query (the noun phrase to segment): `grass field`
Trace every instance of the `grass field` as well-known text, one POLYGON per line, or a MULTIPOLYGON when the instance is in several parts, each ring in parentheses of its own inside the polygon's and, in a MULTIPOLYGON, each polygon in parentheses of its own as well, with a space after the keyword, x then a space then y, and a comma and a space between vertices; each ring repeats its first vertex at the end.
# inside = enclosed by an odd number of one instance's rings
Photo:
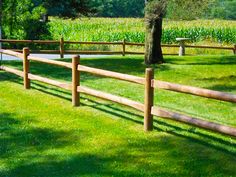
MULTIPOLYGON (((71 96, 69 92, 37 82, 32 82, 32 89, 27 91, 23 89, 22 79, 10 74, 0 71, 0 176, 62 176, 166 176, 236 176, 236 139, 210 132, 183 124, 156 118, 153 132, 147 133, 142 132, 142 114, 131 109, 109 102, 83 95, 81 100, 82 106, 76 109, 71 106, 71 96)), ((166 63, 156 67, 155 79, 228 92, 236 94, 236 63, 235 56, 179 57, 165 56, 166 63)), ((235 104, 166 91, 157 90, 155 97, 155 104, 168 109, 227 125, 236 126, 236 108, 235 104)), ((112 79, 97 77, 87 74, 82 74, 81 79, 83 85, 143 102, 143 87, 121 81, 116 81, 112 79)), ((125 56, 127 57, 114 57, 81 59, 81 63, 85 65, 139 76, 143 76, 145 68, 142 57, 125 56)), ((70 82, 71 72, 66 69, 38 63, 31 62, 31 73, 70 82)), ((21 68, 22 64, 19 60, 4 63, 17 68, 21 68)))

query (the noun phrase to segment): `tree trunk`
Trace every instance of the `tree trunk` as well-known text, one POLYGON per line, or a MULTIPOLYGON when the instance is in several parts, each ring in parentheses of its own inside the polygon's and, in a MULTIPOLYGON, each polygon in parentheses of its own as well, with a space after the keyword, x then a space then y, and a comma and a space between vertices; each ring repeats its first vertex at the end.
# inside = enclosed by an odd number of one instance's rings
POLYGON ((163 57, 161 45, 162 29, 162 17, 160 17, 154 20, 152 20, 146 19, 146 32, 145 51, 145 63, 149 65, 152 64, 160 64, 164 62, 163 57))
MULTIPOLYGON (((0 0, 0 39, 2 39, 2 9, 3 11, 2 4, 2 0, 0 0)), ((2 49, 2 44, 0 41, 0 49, 2 49)))

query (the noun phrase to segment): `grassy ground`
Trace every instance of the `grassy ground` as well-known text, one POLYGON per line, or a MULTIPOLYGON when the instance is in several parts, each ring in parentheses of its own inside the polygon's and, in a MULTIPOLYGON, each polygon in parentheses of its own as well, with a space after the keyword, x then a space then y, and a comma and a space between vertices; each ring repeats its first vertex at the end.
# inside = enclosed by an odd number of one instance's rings
MULTIPOLYGON (((71 97, 69 92, 37 82, 32 83, 32 89, 27 91, 23 89, 21 79, 5 72, 0 72, 0 164, 0 176, 139 176, 236 176, 236 143, 235 139, 171 121, 155 118, 155 131, 146 134, 142 130, 142 114, 122 106, 83 95, 81 100, 82 106, 78 108, 71 107, 71 97)), ((170 57, 166 56, 166 64, 156 67, 155 78, 162 80, 223 91, 236 94, 236 63, 235 56, 187 57, 170 57)), ((235 126, 236 108, 235 104, 213 100, 182 94, 158 90, 155 96, 155 104, 172 110, 220 123, 235 126)), ((81 77, 83 85, 126 97, 143 102, 143 87, 121 81, 116 81, 112 79, 97 77, 84 73, 81 77)), ((117 57, 81 59, 81 64, 134 75, 144 76, 144 67, 142 57, 117 57)), ((48 65, 31 62, 31 73, 61 80, 70 81, 71 72, 65 69, 48 65)), ((20 61, 12 61, 4 64, 20 68, 22 64, 20 61)))

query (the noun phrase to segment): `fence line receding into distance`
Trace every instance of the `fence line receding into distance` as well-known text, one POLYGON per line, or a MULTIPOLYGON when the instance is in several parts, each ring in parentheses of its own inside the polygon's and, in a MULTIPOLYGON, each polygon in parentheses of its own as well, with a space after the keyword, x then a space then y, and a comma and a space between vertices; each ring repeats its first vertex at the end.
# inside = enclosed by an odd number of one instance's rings
MULTIPOLYGON (((20 40, 4 39, 0 39, 0 43, 4 43, 19 44, 19 43, 24 44, 41 44, 47 45, 54 44, 58 44, 58 49, 56 50, 33 50, 29 51, 32 53, 43 54, 59 54, 60 58, 64 58, 65 53, 66 54, 77 54, 82 55, 80 54, 91 55, 124 55, 122 56, 129 55, 144 55, 144 52, 140 52, 128 51, 126 50, 126 46, 144 46, 144 44, 142 43, 138 43, 128 42, 124 40, 121 42, 92 42, 70 41, 66 41, 62 38, 59 39, 61 40, 20 40), (88 50, 66 50, 65 48, 65 44, 70 44, 91 45, 113 45, 121 46, 121 50, 119 51, 108 51, 88 50)), ((233 47, 215 46, 191 45, 184 45, 185 48, 191 48, 210 49, 225 50, 229 50, 233 51, 234 54, 236 54, 236 45, 231 46, 233 47)), ((172 44, 163 44, 162 47, 176 48, 180 47, 180 45, 172 44)), ((8 49, 14 51, 19 52, 23 51, 20 49, 8 49)), ((168 55, 178 55, 176 54, 165 54, 168 55)))
POLYGON ((154 79, 154 70, 150 68, 146 68, 145 77, 141 77, 129 75, 111 71, 89 67, 88 66, 80 65, 80 57, 75 55, 72 59, 72 63, 65 62, 30 56, 28 47, 23 49, 23 53, 24 54, 8 50, 4 50, 0 49, 0 53, 15 56, 21 58, 23 61, 23 71, 22 71, 5 66, 1 66, 1 70, 15 74, 24 78, 24 85, 25 89, 30 89, 30 84, 31 80, 39 81, 48 84, 62 88, 68 90, 72 91, 72 106, 80 106, 80 93, 89 95, 107 100, 131 107, 144 113, 144 130, 149 131, 153 129, 153 116, 157 116, 163 118, 169 119, 196 126, 202 128, 228 135, 236 137, 236 127, 233 127, 217 123, 211 122, 197 118, 192 117, 154 106, 154 94, 155 88, 163 89, 177 92, 190 94, 229 102, 236 103, 236 95, 231 94, 217 91, 188 86, 161 81, 154 79), (130 82, 142 85, 145 87, 144 92, 145 94, 144 103, 137 102, 123 97, 117 96, 111 94, 85 87, 80 85, 80 72, 84 72, 130 82), (72 82, 70 83, 58 81, 36 75, 29 73, 30 65, 30 60, 68 68, 72 70, 72 82))

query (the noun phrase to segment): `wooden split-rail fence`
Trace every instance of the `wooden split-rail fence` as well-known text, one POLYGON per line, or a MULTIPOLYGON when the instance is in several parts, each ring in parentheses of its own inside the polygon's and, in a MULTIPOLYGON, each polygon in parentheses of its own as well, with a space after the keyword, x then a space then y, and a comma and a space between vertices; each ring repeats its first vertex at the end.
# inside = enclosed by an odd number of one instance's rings
POLYGON ((156 88, 161 89, 184 93, 230 102, 236 103, 236 95, 222 92, 205 89, 161 81, 154 79, 154 70, 151 68, 146 68, 145 77, 140 77, 94 68, 86 66, 80 64, 80 57, 75 55, 72 59, 72 63, 47 59, 38 57, 30 56, 30 52, 28 48, 24 48, 22 54, 14 51, 0 49, 0 53, 17 57, 23 60, 23 71, 22 71, 5 66, 0 66, 0 69, 17 75, 24 78, 24 89, 30 89, 30 84, 31 80, 39 81, 48 84, 72 91, 72 106, 80 106, 80 94, 82 93, 131 107, 144 113, 144 130, 149 131, 153 129, 153 116, 157 116, 159 117, 177 121, 224 134, 236 137, 236 127, 233 127, 196 118, 161 108, 154 105, 154 92, 156 88), (80 72, 85 72, 106 77, 130 82, 142 85, 145 87, 144 92, 145 93, 144 104, 122 97, 85 87, 80 85, 80 72), (72 82, 68 83, 54 80, 29 73, 30 65, 30 61, 34 61, 64 67, 72 70, 72 82))
MULTIPOLYGON (((140 52, 128 51, 126 46, 139 46, 143 47, 146 45, 143 43, 138 43, 128 42, 124 40, 120 42, 91 42, 71 41, 65 41, 64 38, 60 38, 60 40, 20 40, 4 39, 0 39, 0 43, 22 44, 37 44, 46 45, 55 44, 59 45, 58 50, 33 50, 29 51, 32 53, 41 54, 59 54, 60 58, 64 58, 65 53, 66 54, 77 54, 82 55, 80 54, 89 55, 124 55, 122 56, 129 55, 144 55, 144 52, 140 52), (82 50, 65 50, 65 44, 69 44, 90 45, 106 45, 117 46, 121 46, 122 51, 98 51, 92 50, 94 51, 82 50)), ((233 47, 215 46, 194 45, 184 45, 185 48, 191 48, 210 49, 225 50, 229 50, 233 51, 234 54, 236 54, 236 45, 232 46, 233 47)), ((175 48, 180 48, 182 51, 181 47, 183 47, 184 46, 173 44, 163 44, 162 47, 175 48)), ((17 52, 21 52, 21 49, 9 49, 17 52)), ((178 55, 176 54, 165 54, 168 55, 178 55)))

